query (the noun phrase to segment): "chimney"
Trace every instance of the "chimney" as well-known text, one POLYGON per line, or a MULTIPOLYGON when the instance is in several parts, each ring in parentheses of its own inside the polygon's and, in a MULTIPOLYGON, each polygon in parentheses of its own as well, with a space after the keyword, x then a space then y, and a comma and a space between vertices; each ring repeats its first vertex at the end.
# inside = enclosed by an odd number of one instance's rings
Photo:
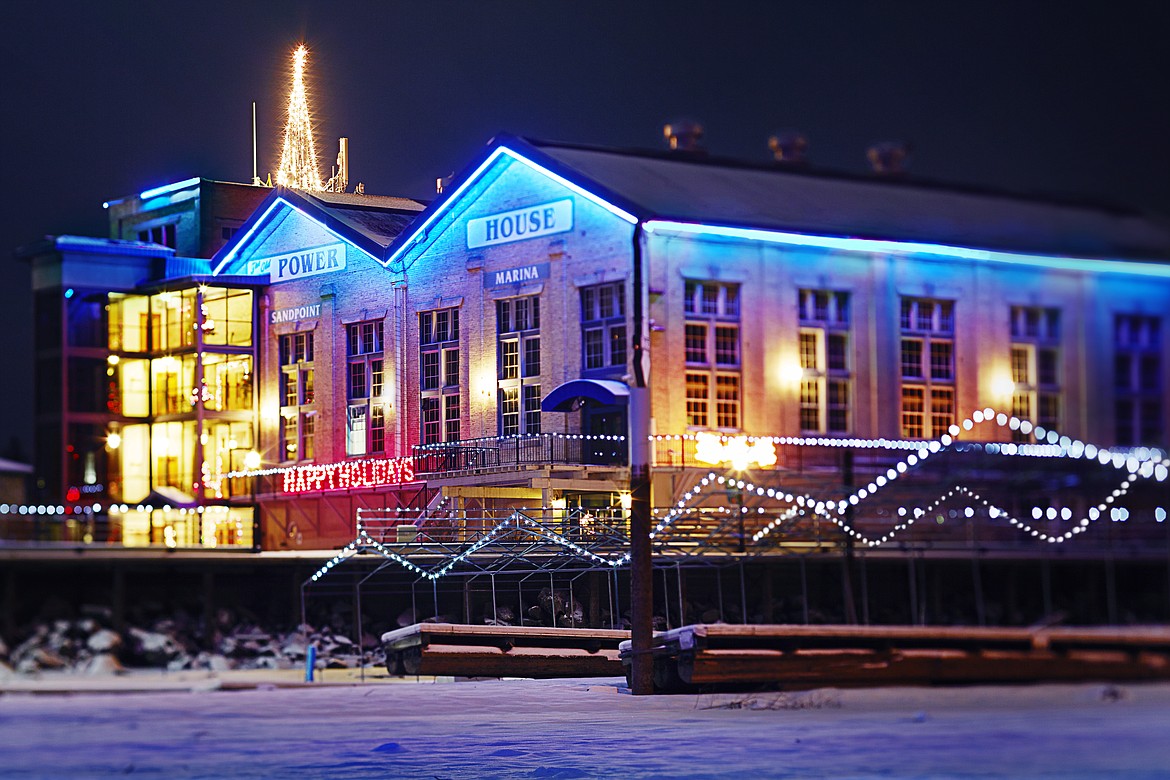
POLYGON ((786 165, 807 165, 807 158, 808 140, 804 134, 795 130, 785 130, 776 133, 768 138, 768 145, 776 162, 786 165))
POLYGON ((674 151, 697 153, 705 153, 701 143, 704 132, 702 125, 698 122, 691 120, 679 120, 665 125, 663 129, 664 138, 668 143, 670 149, 674 151))
POLYGON ((867 158, 874 173, 880 176, 886 176, 897 177, 905 174, 910 154, 910 145, 903 142, 881 142, 871 145, 867 151, 867 158))

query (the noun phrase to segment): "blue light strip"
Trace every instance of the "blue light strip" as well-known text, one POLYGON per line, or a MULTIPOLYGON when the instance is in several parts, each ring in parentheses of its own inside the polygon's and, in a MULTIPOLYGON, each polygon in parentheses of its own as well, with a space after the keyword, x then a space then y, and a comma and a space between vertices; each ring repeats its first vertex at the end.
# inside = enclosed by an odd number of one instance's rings
POLYGON ((246 245, 253 235, 266 221, 270 214, 279 204, 283 204, 335 237, 358 250, 375 262, 382 264, 381 259, 373 255, 346 237, 341 235, 335 230, 294 204, 282 197, 277 197, 247 231, 212 272, 212 275, 218 275, 226 265, 235 258, 240 247, 246 245))
POLYGON ((593 193, 508 147, 500 146, 493 151, 450 195, 443 205, 433 213, 423 222, 412 229, 411 238, 407 241, 387 259, 384 264, 389 266, 417 242, 419 236, 425 235, 427 229, 449 210, 463 192, 477 180, 481 175, 500 155, 505 154, 561 184, 575 193, 598 205, 632 225, 638 222, 637 218, 593 193))
POLYGON ((1170 264, 1154 262, 1146 263, 1118 260, 1084 259, 994 251, 938 244, 812 235, 757 229, 663 220, 648 220, 643 227, 647 233, 664 233, 719 236, 795 246, 873 253, 914 254, 959 259, 1033 266, 1053 269, 1085 272, 1114 273, 1170 278, 1170 264))
POLYGON ((199 183, 201 178, 195 177, 186 180, 165 185, 143 191, 139 194, 139 199, 146 200, 161 195, 191 187, 199 183))
POLYGON ((212 275, 218 275, 224 267, 234 259, 240 247, 245 245, 260 226, 265 223, 269 215, 277 206, 280 202, 285 202, 283 198, 277 197, 264 212, 235 243, 231 250, 226 254, 218 266, 212 270, 212 275))

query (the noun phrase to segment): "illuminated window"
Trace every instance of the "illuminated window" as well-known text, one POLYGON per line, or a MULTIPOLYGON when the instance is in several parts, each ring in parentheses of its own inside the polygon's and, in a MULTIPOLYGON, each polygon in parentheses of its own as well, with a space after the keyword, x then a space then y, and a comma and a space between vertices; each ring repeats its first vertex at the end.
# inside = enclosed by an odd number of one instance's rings
MULTIPOLYGON (((501 435, 534 434, 541 432, 540 401, 541 346, 540 341, 540 300, 538 295, 497 300, 498 408, 498 422, 501 435)), ((611 297, 609 305, 615 305, 611 297)))
POLYGON ((845 433, 850 429, 850 399, 852 382, 849 344, 850 334, 850 295, 846 291, 799 290, 799 313, 800 317, 799 350, 803 373, 800 392, 800 425, 803 432, 845 433))
POLYGON ((420 435, 423 444, 458 440, 460 436, 460 318, 458 308, 419 312, 420 353, 420 435))
POLYGON ((902 381, 902 435, 907 438, 936 438, 945 433, 956 420, 954 330, 953 302, 923 298, 903 297, 901 301, 900 320, 901 334, 900 366, 902 381))
POLYGON ((709 375, 705 373, 688 373, 686 375, 686 403, 687 425, 693 427, 707 427, 708 423, 709 391, 709 375))
POLYGON ((739 408, 740 404, 739 375, 716 374, 716 418, 717 428, 739 429, 739 408))
POLYGON ((351 457, 383 452, 385 448, 384 362, 383 320, 346 324, 346 391, 347 424, 346 441, 346 454, 351 457))
POLYGON ((740 289, 738 284, 708 281, 684 280, 684 358, 687 369, 686 396, 686 418, 689 427, 709 427, 712 422, 719 429, 740 429, 742 422, 739 367, 741 359, 740 326, 740 289), (714 416, 709 406, 713 387, 715 396, 714 416))
MULTIPOLYGON (((1060 361, 1061 311, 1055 308, 1027 306, 1012 306, 1010 310, 1011 324, 1011 370, 1013 384, 1012 415, 1050 429, 1059 429, 1061 422, 1062 392, 1060 378, 1060 361)), ((1024 434, 1017 430, 1013 432, 1013 440, 1023 442, 1031 440, 1031 434, 1024 434)))
POLYGON ((615 282, 580 288, 581 320, 584 370, 594 375, 624 373, 627 353, 627 336, 625 314, 625 282, 615 282))
POLYGON ((1130 446, 1141 445, 1161 446, 1165 444, 1165 433, 1162 392, 1163 388, 1162 319, 1153 315, 1115 315, 1114 365, 1115 419, 1117 444, 1130 446))

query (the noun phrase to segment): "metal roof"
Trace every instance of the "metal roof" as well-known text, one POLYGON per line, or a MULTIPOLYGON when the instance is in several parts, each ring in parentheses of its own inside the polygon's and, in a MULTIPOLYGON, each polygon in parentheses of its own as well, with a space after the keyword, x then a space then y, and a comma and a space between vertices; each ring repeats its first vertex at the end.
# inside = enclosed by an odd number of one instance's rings
POLYGON ((560 173, 589 189, 589 181, 635 207, 641 217, 824 235, 947 244, 983 249, 1076 257, 1170 259, 1170 227, 1132 210, 925 182, 907 178, 896 179, 847 175, 781 165, 754 165, 696 155, 606 149, 538 141, 522 141, 557 163, 560 173))

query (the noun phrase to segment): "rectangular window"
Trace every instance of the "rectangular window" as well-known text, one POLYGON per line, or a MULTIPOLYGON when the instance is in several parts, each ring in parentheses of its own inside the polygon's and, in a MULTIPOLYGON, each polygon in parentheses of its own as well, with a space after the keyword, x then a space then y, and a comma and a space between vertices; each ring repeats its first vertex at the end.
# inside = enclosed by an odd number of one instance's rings
POLYGON ((598 374, 616 374, 624 371, 626 359, 625 290, 623 281, 580 288, 583 369, 598 374))
POLYGON ((500 378, 508 380, 519 378, 519 346, 516 340, 512 339, 500 342, 501 355, 500 378))
POLYGON ((445 437, 445 441, 456 441, 461 438, 460 431, 460 395, 446 395, 444 398, 444 415, 445 437))
POLYGON ((739 330, 737 326, 717 325, 715 329, 715 350, 716 364, 723 366, 735 366, 739 364, 738 348, 739 344, 739 330))
POLYGON ((850 426, 850 390, 852 382, 850 352, 850 293, 841 291, 817 290, 799 290, 799 310, 800 317, 799 350, 802 370, 800 419, 802 432, 847 433, 850 426))
POLYGON ((707 326, 702 324, 689 324, 685 325, 686 353, 686 363, 703 364, 708 363, 706 350, 707 340, 707 326))
POLYGON ((424 390, 433 390, 439 388, 440 384, 440 355, 438 351, 427 351, 422 353, 421 382, 421 388, 424 390))
POLYGON ((524 434, 539 434, 541 430, 541 411, 540 407, 541 395, 540 385, 527 384, 523 386, 524 428, 524 434))
POLYGON ((1162 317, 1120 314, 1115 316, 1114 340, 1115 360, 1115 430, 1118 444, 1124 446, 1165 446, 1165 425, 1163 407, 1163 394, 1162 317))
POLYGON ((925 391, 924 387, 903 385, 902 392, 902 437, 912 439, 924 438, 925 433, 925 391))
POLYGON ((301 414, 302 438, 303 451, 302 456, 304 460, 312 460, 315 456, 315 433, 316 413, 301 414))
POLYGON ((458 440, 460 435, 459 410, 461 401, 460 382, 459 309, 453 308, 419 313, 420 343, 420 398, 421 440, 424 444, 458 440))
MULTIPOLYGON (((1059 309, 1033 306, 1012 306, 1010 310, 1011 336, 1011 372, 1014 385, 1012 396, 1012 415, 1053 430, 1060 427, 1059 411, 1061 407, 1060 354, 1061 313, 1059 309)), ((1017 430, 1012 433, 1013 440, 1020 442, 1030 441, 1032 437, 1017 430)))
POLYGON ((375 320, 346 325, 347 375, 347 416, 346 451, 348 456, 361 456, 385 451, 385 409, 381 400, 384 392, 383 321, 375 320))
POLYGON ((460 352, 458 348, 450 348, 444 350, 443 354, 444 360, 444 380, 443 385, 447 388, 459 386, 459 358, 460 352))
POLYGON ((689 369, 686 373, 686 414, 688 426, 739 429, 742 423, 740 376, 735 370, 741 365, 740 290, 738 283, 684 280, 684 360, 689 369), (714 390, 715 409, 709 407, 714 390), (701 367, 708 367, 706 371, 693 370, 701 367))
POLYGON ((905 297, 901 299, 901 337, 900 367, 903 380, 902 405, 903 435, 909 438, 936 438, 944 434, 956 419, 954 323, 953 301, 905 297))
POLYGON ((519 434, 520 426, 519 391, 518 387, 500 389, 501 436, 510 436, 519 434))
POLYGON ((421 402, 422 434, 422 444, 431 444, 441 441, 441 410, 439 397, 424 397, 421 402))
POLYGON ((534 337, 529 337, 524 340, 524 368, 523 373, 524 377, 539 377, 541 371, 540 350, 540 339, 538 335, 534 337))
POLYGON ((370 453, 381 453, 385 451, 385 407, 380 403, 373 403, 370 408, 371 413, 370 418, 370 453))
POLYGON ((739 382, 739 376, 719 374, 716 378, 716 416, 717 428, 739 429, 739 407, 740 403, 739 382))
POLYGON ((686 373, 686 397, 687 425, 694 427, 708 427, 709 382, 709 375, 705 373, 686 373))
MULTIPOLYGON (((540 432, 540 303, 539 296, 526 296, 497 301, 497 339, 498 369, 497 378, 498 404, 497 408, 499 431, 504 436, 540 432)), ((615 298, 610 291, 609 305, 614 305, 615 298)), ((593 302, 600 307, 600 295, 596 295, 593 302)))
POLYGON ((282 418, 282 426, 283 460, 288 461, 294 461, 298 459, 298 418, 294 415, 290 415, 282 418))
POLYGON ((604 329, 599 329, 585 330, 583 334, 584 344, 583 354, 584 358, 584 366, 586 370, 603 368, 605 364, 605 356, 604 329))
POLYGON ((350 405, 347 410, 347 425, 346 440, 347 456, 365 456, 369 450, 369 444, 367 440, 367 422, 369 411, 368 405, 350 405))

